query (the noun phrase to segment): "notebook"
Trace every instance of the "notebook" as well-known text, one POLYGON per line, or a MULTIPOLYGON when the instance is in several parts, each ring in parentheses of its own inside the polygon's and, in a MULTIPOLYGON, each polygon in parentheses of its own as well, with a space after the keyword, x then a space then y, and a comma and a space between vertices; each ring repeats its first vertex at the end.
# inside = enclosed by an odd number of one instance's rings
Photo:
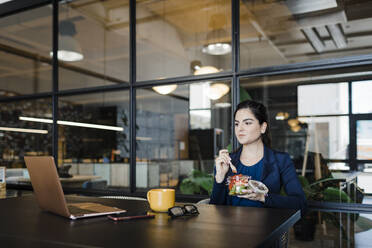
POLYGON ((81 218, 97 216, 122 213, 127 211, 115 207, 107 206, 97 203, 90 202, 72 203, 67 203, 62 188, 54 161, 54 158, 50 156, 24 156, 26 166, 29 172, 30 178, 38 204, 41 209, 72 219, 76 219, 81 218))

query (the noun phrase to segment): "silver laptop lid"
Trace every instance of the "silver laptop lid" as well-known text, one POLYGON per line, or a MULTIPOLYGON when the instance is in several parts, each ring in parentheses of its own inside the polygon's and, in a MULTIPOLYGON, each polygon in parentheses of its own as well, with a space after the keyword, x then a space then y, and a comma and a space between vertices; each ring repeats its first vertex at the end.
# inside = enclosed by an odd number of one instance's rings
POLYGON ((32 186, 34 190, 34 194, 41 209, 49 211, 66 217, 70 217, 66 202, 53 157, 51 156, 26 156, 24 157, 26 164, 26 166, 29 172, 30 177, 32 186))

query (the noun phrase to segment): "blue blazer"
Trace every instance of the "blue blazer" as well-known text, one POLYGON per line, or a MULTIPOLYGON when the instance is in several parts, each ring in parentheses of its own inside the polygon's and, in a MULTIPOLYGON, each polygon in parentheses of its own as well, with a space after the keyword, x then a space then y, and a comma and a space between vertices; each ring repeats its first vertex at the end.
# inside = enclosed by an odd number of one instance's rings
MULTIPOLYGON (((269 192, 265 199, 264 207, 301 209, 301 216, 305 213, 307 206, 306 198, 301 185, 299 181, 292 161, 287 153, 275 151, 265 146, 264 148, 263 165, 261 180, 268 188, 269 192), (280 192, 282 185, 287 195, 286 196, 280 195, 280 192)), ((226 177, 233 175, 231 167, 222 183, 217 183, 214 178, 214 184, 210 200, 210 204, 221 205, 231 205, 232 196, 227 195, 229 191, 226 182, 226 177)), ((234 153, 230 153, 231 161, 235 165, 239 161, 242 148, 234 153)))

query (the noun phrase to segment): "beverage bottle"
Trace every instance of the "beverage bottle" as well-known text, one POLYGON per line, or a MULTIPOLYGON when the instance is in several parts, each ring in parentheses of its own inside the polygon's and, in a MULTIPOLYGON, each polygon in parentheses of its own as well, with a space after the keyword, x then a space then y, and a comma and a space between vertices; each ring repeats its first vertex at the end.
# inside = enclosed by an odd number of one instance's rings
POLYGON ((0 167, 0 191, 5 191, 6 187, 5 175, 6 167, 0 167))

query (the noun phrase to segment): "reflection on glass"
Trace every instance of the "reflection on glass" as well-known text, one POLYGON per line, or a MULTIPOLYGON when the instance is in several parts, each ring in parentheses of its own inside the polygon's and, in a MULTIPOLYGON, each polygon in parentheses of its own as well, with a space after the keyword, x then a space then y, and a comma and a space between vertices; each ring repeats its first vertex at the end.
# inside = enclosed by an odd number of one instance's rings
POLYGON ((366 36, 371 30, 371 16, 366 9, 370 7, 370 2, 361 4, 350 3, 344 4, 334 0, 326 1, 307 1, 303 0, 297 1, 252 1, 240 0, 240 65, 242 69, 302 62, 366 54, 366 48, 370 53, 371 36, 366 36))
MULTIPOLYGON (((29 116, 41 118, 51 118, 52 113, 51 104, 51 99, 47 98, 46 99, 32 100, 3 103, 0 104, 0 137, 2 141, 0 143, 0 160, 1 166, 5 166, 9 168, 21 168, 25 167, 24 164, 23 157, 28 155, 31 156, 45 156, 51 154, 52 146, 51 142, 52 138, 52 126, 49 124, 24 121, 19 118, 22 116, 29 116)), ((19 172, 24 176, 22 170, 19 172)))
MULTIPOLYGON (((280 151, 284 151, 289 153, 298 172, 305 172, 306 176, 311 176, 313 181, 315 175, 314 169, 318 168, 316 177, 329 176, 329 169, 342 170, 348 169, 349 165, 333 163, 329 163, 326 159, 347 159, 349 151, 349 120, 347 116, 326 116, 326 115, 347 114, 348 108, 348 92, 346 83, 322 84, 306 84, 323 77, 322 73, 315 72, 314 74, 304 73, 278 76, 247 78, 240 81, 240 100, 252 99, 264 103, 268 108, 271 129, 272 143, 272 148, 280 151), (325 115, 321 117, 305 118, 306 115, 321 115, 325 115)), ((336 75, 329 74, 325 77, 331 77, 336 75)))
MULTIPOLYGON (((367 194, 372 194, 372 182, 371 177, 372 167, 372 163, 361 163, 357 166, 360 167, 360 171, 366 172, 358 174, 357 181, 358 179, 358 186, 363 189, 364 193, 367 194)), ((368 197, 370 198, 364 198, 364 202, 363 203, 367 204, 371 204, 372 202, 372 198, 368 197)))
POLYGON ((359 120, 356 122, 357 134, 357 159, 366 160, 372 160, 372 120, 359 120))
POLYGON ((48 54, 52 47, 52 9, 47 6, 34 9, 9 16, 0 19, 0 45, 1 49, 0 56, 0 97, 4 97, 36 93, 50 91, 52 87, 52 82, 51 78, 52 74, 51 59, 48 54))
POLYGON ((346 163, 340 162, 330 162, 327 164, 329 169, 333 171, 348 171, 350 170, 350 166, 346 163))
POLYGON ((367 235, 370 235, 371 221, 371 216, 366 214, 345 213, 320 211, 309 211, 304 219, 303 218, 298 222, 289 231, 288 239, 291 247, 315 247, 322 243, 322 247, 363 247, 362 244, 366 244, 367 235))
POLYGON ((211 110, 190 110, 190 128, 193 129, 206 129, 211 128, 211 110))
POLYGON ((231 70, 231 0, 203 1, 191 1, 183 0, 179 1, 165 0, 157 1, 145 0, 137 1, 136 11, 137 11, 136 29, 137 41, 137 80, 147 80, 196 74, 216 73, 220 71, 231 70))
POLYGON ((325 117, 299 118, 299 121, 307 125, 308 129, 307 132, 308 151, 316 153, 320 153, 324 158, 337 159, 345 159, 348 157, 349 135, 349 122, 348 117, 344 116, 339 117, 325 117))
POLYGON ((311 115, 343 114, 348 114, 348 87, 347 83, 335 83, 333 84, 322 84, 302 85, 298 86, 298 115, 302 116, 311 115), (312 100, 316 97, 316 101, 312 100))
POLYGON ((115 4, 98 1, 87 1, 79 0, 77 1, 61 3, 59 7, 59 31, 60 29, 58 57, 60 61, 60 89, 72 89, 117 84, 128 84, 129 74, 129 0, 125 0, 115 1, 115 4))
POLYGON ((231 102, 230 82, 201 82, 188 85, 180 85, 171 93, 167 95, 159 94, 151 88, 137 90, 137 125, 136 129, 137 141, 137 150, 136 185, 139 190, 154 187, 172 187, 184 194, 209 194, 212 188, 212 176, 214 157, 219 149, 227 147, 231 142, 231 107, 228 103, 224 107, 222 103, 231 102), (224 85, 222 93, 218 99, 213 100, 208 93, 211 86, 216 85, 224 85), (201 186, 200 181, 206 182, 201 186))
POLYGON ((121 91, 117 92, 93 94, 89 94, 67 97, 61 97, 59 103, 59 119, 57 122, 59 126, 59 150, 58 155, 60 164, 66 166, 72 166, 68 173, 78 176, 90 176, 90 180, 83 183, 80 187, 90 189, 88 188, 102 189, 119 187, 124 188, 129 188, 129 95, 128 91, 121 91))
POLYGON ((359 82, 352 82, 352 108, 353 113, 372 113, 372 107, 371 103, 372 95, 372 81, 361 81, 359 82))

